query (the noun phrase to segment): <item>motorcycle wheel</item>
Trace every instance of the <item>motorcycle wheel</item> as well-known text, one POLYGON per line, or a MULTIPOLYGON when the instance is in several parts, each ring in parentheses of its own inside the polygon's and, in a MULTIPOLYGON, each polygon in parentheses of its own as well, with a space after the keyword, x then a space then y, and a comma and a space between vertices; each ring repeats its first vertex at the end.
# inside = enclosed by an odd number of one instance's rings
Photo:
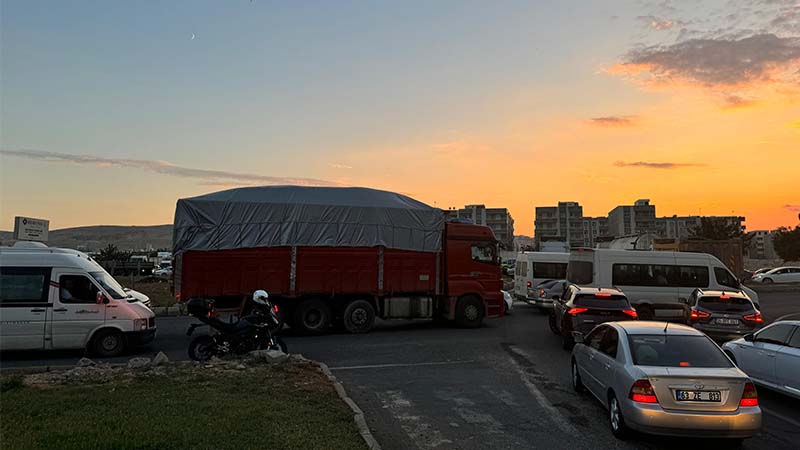
POLYGON ((189 344, 188 355, 193 361, 208 361, 214 354, 214 342, 211 336, 207 335, 202 335, 194 338, 189 344))

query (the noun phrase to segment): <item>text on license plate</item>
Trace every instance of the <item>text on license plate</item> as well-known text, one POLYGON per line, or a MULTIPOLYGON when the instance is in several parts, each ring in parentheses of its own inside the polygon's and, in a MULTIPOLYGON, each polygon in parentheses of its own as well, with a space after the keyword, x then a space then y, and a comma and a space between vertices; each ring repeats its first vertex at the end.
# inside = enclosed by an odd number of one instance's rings
POLYGON ((723 325, 737 325, 740 321, 737 319, 736 319, 716 318, 715 323, 723 325))
POLYGON ((676 401, 696 401, 721 402, 721 395, 720 391, 698 391, 676 390, 676 401))

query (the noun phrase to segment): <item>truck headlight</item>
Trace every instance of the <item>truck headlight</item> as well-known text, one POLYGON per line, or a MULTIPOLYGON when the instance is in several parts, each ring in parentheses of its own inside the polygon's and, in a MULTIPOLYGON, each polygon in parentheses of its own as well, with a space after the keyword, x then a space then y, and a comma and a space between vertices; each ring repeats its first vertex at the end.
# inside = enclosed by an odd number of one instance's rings
POLYGON ((147 329, 148 325, 148 319, 144 318, 146 319, 134 319, 133 325, 134 331, 139 331, 147 329))

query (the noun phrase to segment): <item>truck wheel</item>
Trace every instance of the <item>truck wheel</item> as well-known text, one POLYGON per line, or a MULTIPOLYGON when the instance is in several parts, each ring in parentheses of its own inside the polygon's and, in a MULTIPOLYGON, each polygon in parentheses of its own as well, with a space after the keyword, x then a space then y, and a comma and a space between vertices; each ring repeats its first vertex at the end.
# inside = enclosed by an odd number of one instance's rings
POLYGON ((484 304, 480 298, 473 296, 465 296, 458 301, 455 313, 455 320, 458 326, 468 328, 476 328, 481 326, 484 315, 484 304))
POLYGON ((90 347, 92 352, 97 355, 103 357, 112 357, 121 354, 125 348, 125 339, 122 333, 116 330, 112 330, 101 330, 93 337, 91 346, 90 347))
POLYGON ((301 331, 310 334, 321 334, 327 331, 331 322, 331 311, 329 306, 321 300, 315 299, 313 300, 307 300, 301 303, 295 310, 295 323, 301 331))
POLYGON ((364 333, 371 330, 375 321, 375 310, 372 304, 365 300, 353 300, 346 305, 343 315, 343 322, 345 329, 351 333, 364 333))
POLYGON ((644 305, 635 307, 637 313, 640 320, 653 320, 655 316, 654 312, 652 307, 648 305, 644 305))

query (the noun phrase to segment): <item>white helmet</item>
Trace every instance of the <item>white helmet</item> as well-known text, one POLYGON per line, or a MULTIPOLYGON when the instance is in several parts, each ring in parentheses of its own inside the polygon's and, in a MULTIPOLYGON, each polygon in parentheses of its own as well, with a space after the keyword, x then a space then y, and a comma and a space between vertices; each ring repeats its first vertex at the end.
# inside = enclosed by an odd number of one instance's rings
POLYGON ((263 290, 258 290, 253 293, 253 301, 259 304, 263 305, 267 305, 269 296, 267 292, 263 290))

